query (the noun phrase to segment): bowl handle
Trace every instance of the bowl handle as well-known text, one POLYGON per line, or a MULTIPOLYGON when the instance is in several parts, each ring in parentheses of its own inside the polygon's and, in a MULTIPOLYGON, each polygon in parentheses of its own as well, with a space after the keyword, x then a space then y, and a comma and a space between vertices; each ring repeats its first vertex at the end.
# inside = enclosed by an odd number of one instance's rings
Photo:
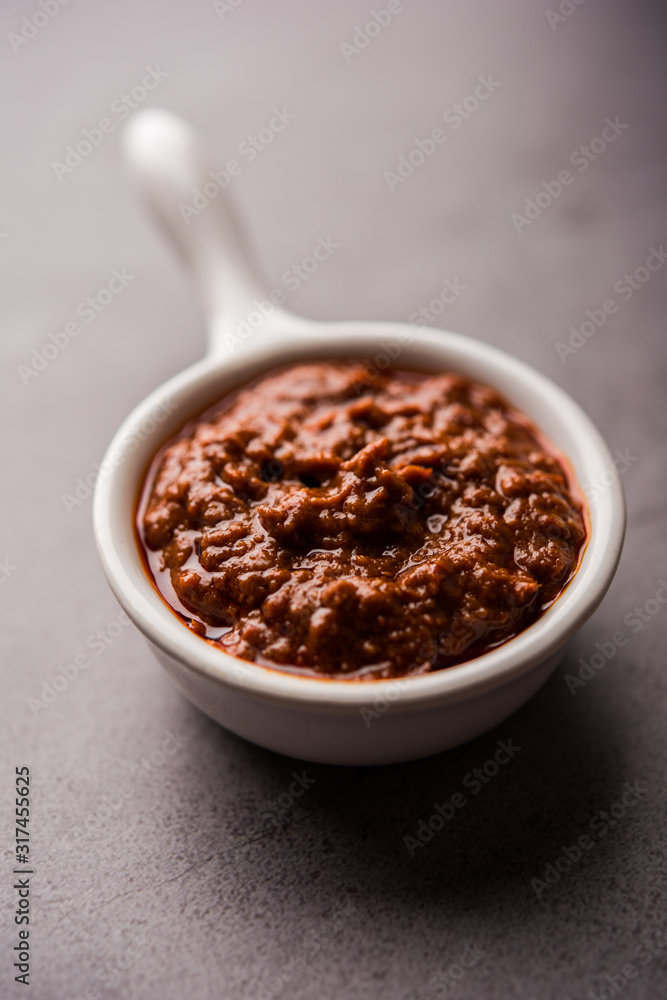
MULTIPOLYGON (((170 112, 157 108, 148 108, 133 115, 124 131, 124 155, 130 172, 147 202, 186 260, 194 276, 204 303, 209 331, 209 355, 231 353, 243 340, 243 331, 249 328, 247 318, 256 313, 262 316, 261 333, 265 332, 283 312, 270 303, 255 268, 229 199, 218 183, 198 136, 186 122, 170 112), (263 311, 256 308, 265 303, 263 311)), ((259 332, 253 323, 252 332, 259 332)))

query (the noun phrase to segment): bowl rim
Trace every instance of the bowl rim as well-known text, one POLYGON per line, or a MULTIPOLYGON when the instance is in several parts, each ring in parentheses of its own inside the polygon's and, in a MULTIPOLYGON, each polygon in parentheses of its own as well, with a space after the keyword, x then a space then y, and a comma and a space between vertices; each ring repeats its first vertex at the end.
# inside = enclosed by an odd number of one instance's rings
POLYGON ((527 413, 551 442, 554 428, 570 439, 571 447, 563 450, 573 468, 585 468, 591 477, 614 465, 607 445, 586 413, 562 388, 523 361, 494 346, 450 331, 389 322, 346 321, 311 324, 315 334, 305 324, 272 330, 270 337, 256 335, 235 354, 207 357, 166 381, 134 408, 114 436, 101 463, 93 501, 94 534, 105 575, 119 603, 149 642, 193 673, 231 690, 259 699, 332 713, 347 712, 384 699, 398 703, 403 713, 476 697, 519 678, 557 651, 595 610, 609 587, 620 558, 625 530, 625 500, 618 475, 602 490, 587 496, 590 535, 576 573, 553 605, 528 628, 495 649, 461 664, 424 675, 364 682, 327 678, 309 678, 243 661, 206 642, 184 626, 159 595, 147 575, 134 540, 133 515, 135 500, 150 457, 189 419, 204 411, 207 405, 261 373, 290 362, 359 357, 383 345, 383 338, 409 339, 394 367, 418 367, 427 359, 435 364, 434 371, 461 371, 496 388, 518 409, 525 412, 528 398, 533 409, 542 407, 546 421, 527 413), (151 415, 176 406, 161 426, 151 415), (141 430, 151 418, 155 427, 150 431, 141 430), (129 504, 129 523, 122 523, 129 504), (481 377, 479 371, 492 373, 490 378, 481 377))

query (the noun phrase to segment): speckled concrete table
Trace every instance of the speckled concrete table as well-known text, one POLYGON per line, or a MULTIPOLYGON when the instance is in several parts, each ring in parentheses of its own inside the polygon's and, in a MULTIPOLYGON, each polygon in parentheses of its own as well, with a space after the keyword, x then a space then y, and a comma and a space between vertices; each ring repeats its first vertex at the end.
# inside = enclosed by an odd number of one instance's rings
POLYGON ((7 3, 3 5, 2 309, 4 322, 1 586, 3 620, 2 921, 0 997, 68 998, 437 998, 660 998, 667 995, 665 876, 665 579, 665 238, 665 68, 659 4, 557 0, 376 3, 248 0, 7 3), (204 352, 203 323, 187 276, 134 197, 120 169, 119 134, 131 106, 162 104, 189 118, 205 133, 220 165, 235 157, 243 167, 230 185, 261 256, 269 287, 285 287, 290 307, 311 316, 404 319, 423 308, 422 319, 503 345, 559 382, 585 407, 616 451, 629 503, 629 530, 620 570, 605 602, 571 645, 563 665, 531 703, 493 732, 448 754, 411 764, 373 769, 337 769, 281 758, 224 732, 181 699, 132 627, 124 627, 100 569, 92 538, 89 487, 113 431, 137 400, 204 352), (14 767, 31 768, 30 988, 15 982, 14 767), (422 848, 408 846, 437 806, 467 787, 467 806, 422 848), (465 777, 491 757, 500 739, 521 749, 473 794, 465 777), (316 272, 297 282, 293 276, 321 236, 340 244, 316 272), (275 108, 294 116, 270 141, 266 131, 275 108), (461 294, 444 296, 448 280, 461 294))

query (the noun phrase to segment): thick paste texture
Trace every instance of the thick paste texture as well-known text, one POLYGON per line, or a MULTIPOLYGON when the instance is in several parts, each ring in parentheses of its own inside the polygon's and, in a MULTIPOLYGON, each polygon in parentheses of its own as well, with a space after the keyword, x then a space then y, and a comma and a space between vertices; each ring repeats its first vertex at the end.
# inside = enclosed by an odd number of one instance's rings
POLYGON ((223 400, 164 447, 153 463, 139 508, 138 529, 155 582, 162 595, 195 631, 236 657, 269 666, 319 675, 366 678, 393 677, 437 670, 478 656, 524 630, 556 599, 576 569, 586 534, 583 510, 561 462, 527 418, 511 408, 495 391, 460 375, 389 371, 376 375, 357 363, 328 362, 298 365, 269 374, 223 400))

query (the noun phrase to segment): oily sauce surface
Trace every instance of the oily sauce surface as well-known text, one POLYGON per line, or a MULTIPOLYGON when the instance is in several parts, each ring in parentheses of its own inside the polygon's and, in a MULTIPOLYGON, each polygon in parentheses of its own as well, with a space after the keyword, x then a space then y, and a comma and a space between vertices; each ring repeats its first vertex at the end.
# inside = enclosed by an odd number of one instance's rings
POLYGON ((298 365, 269 374, 227 398, 189 425, 158 453, 145 482, 136 527, 158 590, 194 631, 241 659, 318 676, 393 677, 439 669, 475 657, 524 630, 554 601, 574 573, 586 536, 584 512, 562 464, 527 418, 511 408, 495 391, 454 373, 429 375, 401 370, 372 375, 359 363, 327 362, 298 365))

